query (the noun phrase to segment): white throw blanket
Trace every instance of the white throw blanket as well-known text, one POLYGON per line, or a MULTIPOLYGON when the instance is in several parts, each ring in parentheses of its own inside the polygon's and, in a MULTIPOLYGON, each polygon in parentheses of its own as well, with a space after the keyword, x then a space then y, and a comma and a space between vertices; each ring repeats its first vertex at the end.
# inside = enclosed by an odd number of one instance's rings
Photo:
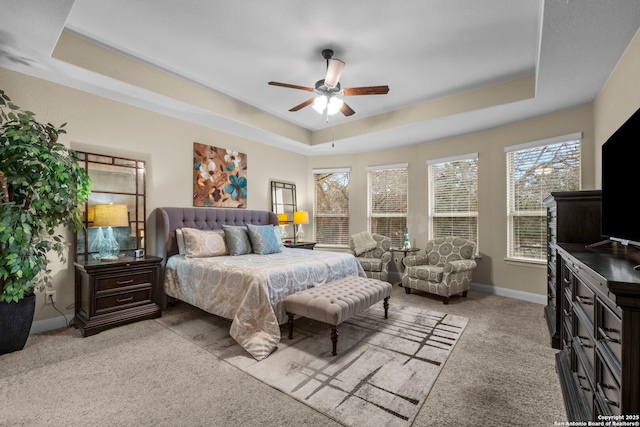
POLYGON ((377 243, 373 237, 370 232, 361 232, 352 236, 354 244, 354 251, 357 257, 358 256, 363 253, 374 249, 377 247, 377 243))

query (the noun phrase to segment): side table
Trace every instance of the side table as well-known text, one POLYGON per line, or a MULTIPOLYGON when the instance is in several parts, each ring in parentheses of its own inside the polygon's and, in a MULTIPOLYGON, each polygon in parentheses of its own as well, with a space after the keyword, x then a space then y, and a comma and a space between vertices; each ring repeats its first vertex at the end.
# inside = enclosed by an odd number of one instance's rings
MULTIPOLYGON (((400 262, 401 262, 402 265, 402 260, 408 256, 410 254, 416 253, 421 250, 419 249, 421 248, 416 248, 406 249, 402 247, 390 247, 391 252, 402 252, 403 256, 400 262)), ((399 286, 402 286, 402 283, 399 283, 399 286)))
POLYGON ((316 244, 316 242, 299 242, 295 243, 291 242, 292 243, 285 243, 284 246, 290 248, 304 249, 313 250, 316 244))
POLYGON ((162 315, 157 301, 160 272, 160 265, 162 258, 151 256, 140 258, 125 257, 114 261, 106 261, 93 260, 75 263, 76 313, 72 324, 81 330, 83 337, 93 335, 110 328, 141 320, 156 318, 162 315))

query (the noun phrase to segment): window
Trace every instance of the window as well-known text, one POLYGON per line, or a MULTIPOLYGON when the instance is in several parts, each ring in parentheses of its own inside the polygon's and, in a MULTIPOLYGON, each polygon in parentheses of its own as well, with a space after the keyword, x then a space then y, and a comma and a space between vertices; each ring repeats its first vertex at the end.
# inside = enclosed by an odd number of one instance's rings
POLYGON ((326 169, 324 170, 314 170, 315 192, 315 213, 314 218, 315 242, 321 245, 330 245, 349 246, 349 226, 349 169, 326 169))
POLYGON ((581 178, 580 173, 580 143, 581 133, 578 133, 504 148, 507 154, 507 206, 508 228, 507 257, 528 260, 545 260, 547 253, 547 239, 546 212, 543 202, 544 197, 551 192, 562 191, 575 191, 580 189, 581 178))
POLYGON ((407 225, 408 195, 408 164, 399 164, 395 165, 377 166, 367 168, 368 186, 368 219, 370 232, 390 237, 392 246, 402 246, 407 225))
POLYGON ((439 237, 452 236, 463 237, 478 242, 478 155, 476 153, 467 155, 428 161, 428 180, 429 196, 428 200, 429 234, 431 239, 439 237))

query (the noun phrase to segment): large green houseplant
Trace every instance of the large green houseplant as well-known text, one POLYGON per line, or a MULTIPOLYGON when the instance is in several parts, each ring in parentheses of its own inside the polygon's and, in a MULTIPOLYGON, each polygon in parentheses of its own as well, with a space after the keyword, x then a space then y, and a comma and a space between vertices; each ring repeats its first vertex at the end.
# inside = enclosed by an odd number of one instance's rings
MULTIPOLYGON (((34 113, 21 109, 13 103, 4 91, 0 90, 0 307, 19 303, 24 299, 31 298, 35 304, 34 290, 41 289, 49 283, 50 275, 48 253, 52 251, 64 262, 66 243, 59 227, 73 224, 76 230, 82 226, 81 212, 78 206, 85 203, 90 192, 90 181, 74 152, 58 142, 58 135, 65 133, 64 124, 58 127, 49 123, 43 124, 36 121, 34 113)), ((0 335, 7 335, 6 330, 0 329, 0 335)), ((0 322, 0 328, 7 327, 0 322)))

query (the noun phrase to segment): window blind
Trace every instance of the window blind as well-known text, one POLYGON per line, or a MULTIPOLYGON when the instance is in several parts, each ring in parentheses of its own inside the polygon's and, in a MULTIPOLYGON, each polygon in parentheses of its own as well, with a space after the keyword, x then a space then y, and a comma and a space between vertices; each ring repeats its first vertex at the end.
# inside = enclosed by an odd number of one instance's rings
MULTIPOLYGON (((546 210, 542 201, 549 193, 559 191, 576 191, 580 189, 581 181, 581 153, 579 140, 567 140, 559 142, 556 137, 545 141, 551 141, 551 144, 535 144, 515 146, 519 151, 507 146, 507 200, 508 234, 507 257, 534 260, 546 260, 547 248, 546 210)), ((574 137, 582 134, 572 134, 567 137, 574 137)))
POLYGON ((478 242, 478 158, 477 153, 467 155, 428 161, 428 181, 429 195, 428 200, 429 234, 430 238, 449 236, 459 236, 478 242))
POLYGON ((315 192, 314 190, 315 205, 314 226, 316 243, 324 245, 349 245, 349 185, 350 171, 343 169, 324 169, 322 170, 314 170, 315 192))
POLYGON ((369 228, 370 232, 390 237, 394 246, 401 246, 404 241, 404 235, 407 225, 408 197, 408 164, 399 164, 395 165, 367 167, 368 185, 368 198, 369 228))

